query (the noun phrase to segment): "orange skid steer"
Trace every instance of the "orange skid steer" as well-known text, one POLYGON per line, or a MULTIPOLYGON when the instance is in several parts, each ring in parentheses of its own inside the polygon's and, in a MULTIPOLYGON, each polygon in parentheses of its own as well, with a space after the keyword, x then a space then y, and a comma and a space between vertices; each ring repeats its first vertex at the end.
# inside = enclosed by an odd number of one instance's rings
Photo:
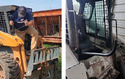
POLYGON ((42 48, 41 44, 41 40, 38 41, 38 48, 32 51, 29 52, 31 53, 27 55, 26 52, 27 51, 28 51, 30 47, 30 43, 29 38, 30 36, 27 35, 26 38, 27 39, 24 43, 19 37, 15 36, 14 35, 14 28, 10 26, 9 27, 9 22, 11 14, 16 10, 18 9, 18 6, 12 5, 8 5, 10 6, 0 6, 0 79, 57 79, 58 75, 58 65, 59 47, 57 46, 55 46, 47 48, 42 48))

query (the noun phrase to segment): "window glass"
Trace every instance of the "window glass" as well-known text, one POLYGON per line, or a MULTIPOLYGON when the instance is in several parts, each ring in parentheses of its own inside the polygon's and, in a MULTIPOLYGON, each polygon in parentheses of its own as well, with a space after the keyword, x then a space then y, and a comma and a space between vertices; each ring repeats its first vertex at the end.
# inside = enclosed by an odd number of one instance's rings
MULTIPOLYGON (((104 17, 105 17, 104 12, 103 1, 99 1, 95 2, 95 7, 92 14, 92 18, 88 21, 84 21, 86 22, 86 31, 87 33, 95 35, 97 33, 98 36, 105 37, 105 31, 106 33, 105 28, 105 24, 104 20, 105 22, 104 17)), ((84 7, 83 8, 83 19, 88 19, 89 18, 92 11, 92 7, 89 3, 85 3, 84 7)), ((80 8, 81 7, 80 4, 81 4, 80 1, 80 0, 73 0, 73 8, 75 11, 77 16, 79 14, 80 8)), ((81 2, 85 2, 83 1, 81 1, 81 2)))
MULTIPOLYGON (((93 34, 97 33, 98 36, 105 37, 105 31, 104 18, 104 12, 103 5, 103 1, 99 1, 95 3, 95 7, 93 11, 92 17, 90 21, 86 21, 86 28, 87 26, 86 30, 88 34, 89 33, 93 34)), ((87 14, 89 13, 85 12, 92 8, 88 7, 84 7, 87 9, 85 9, 83 14, 86 15, 91 16, 89 15, 87 14)))
POLYGON ((73 9, 75 10, 76 14, 77 15, 78 15, 80 7, 80 3, 76 0, 73 0, 73 9))

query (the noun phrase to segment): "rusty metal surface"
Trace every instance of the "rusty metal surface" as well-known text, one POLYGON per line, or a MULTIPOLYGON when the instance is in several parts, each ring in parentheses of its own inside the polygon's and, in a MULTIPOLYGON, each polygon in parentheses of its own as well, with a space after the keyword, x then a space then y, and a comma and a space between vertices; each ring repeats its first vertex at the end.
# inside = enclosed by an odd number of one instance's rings
POLYGON ((117 77, 119 74, 119 73, 113 66, 109 66, 111 67, 107 68, 107 70, 103 72, 103 76, 102 74, 98 79, 117 79, 117 77))
POLYGON ((55 9, 51 10, 39 11, 33 12, 33 17, 37 17, 46 16, 57 16, 62 14, 62 10, 60 9, 55 9))
MULTIPOLYGON (((55 10, 51 10, 41 11, 33 12, 34 22, 34 26, 38 31, 40 35, 44 37, 47 36, 51 38, 53 38, 50 36, 59 37, 60 38, 61 36, 61 27, 62 29, 61 23, 62 25, 61 21, 62 15, 61 17, 62 11, 61 9, 53 9, 55 10)), ((50 41, 49 38, 42 38, 46 41, 44 42, 60 43, 61 43, 60 39, 58 41, 58 39, 53 41, 50 41)))
POLYGON ((42 64, 42 67, 36 70, 32 71, 32 75, 30 76, 25 76, 26 79, 58 79, 57 75, 58 77, 58 68, 57 70, 58 66, 58 62, 57 64, 58 60, 54 60, 56 61, 50 61, 46 63, 48 64, 43 63, 45 64, 42 64))
POLYGON ((107 57, 95 56, 93 57, 87 60, 89 61, 86 62, 90 63, 86 65, 88 66, 87 69, 88 67, 87 71, 89 78, 94 77, 96 77, 98 79, 115 79, 119 74, 119 73, 113 66, 113 64, 112 57, 107 57))
POLYGON ((62 41, 61 37, 41 37, 42 42, 45 43, 61 43, 62 41))
POLYGON ((44 34, 44 36, 51 35, 60 36, 55 34, 59 32, 60 34, 61 32, 61 14, 60 16, 56 16, 42 17, 38 17, 34 18, 34 24, 35 26, 34 27, 39 31, 41 31, 42 35, 41 33, 42 37, 44 34))

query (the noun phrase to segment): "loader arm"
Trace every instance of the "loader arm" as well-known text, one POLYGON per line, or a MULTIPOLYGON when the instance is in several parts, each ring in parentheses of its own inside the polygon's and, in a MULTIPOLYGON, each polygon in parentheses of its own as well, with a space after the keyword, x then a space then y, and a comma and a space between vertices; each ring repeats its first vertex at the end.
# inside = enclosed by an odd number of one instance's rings
POLYGON ((24 72, 26 72, 27 68, 26 58, 25 53, 24 47, 24 43, 19 37, 10 35, 10 34, 2 32, 1 30, 0 33, 0 46, 3 46, 11 48, 11 50, 12 50, 14 55, 13 55, 15 60, 18 62, 20 69, 21 73, 20 71, 20 75, 21 79, 23 79, 24 75, 24 72))
POLYGON ((19 37, 10 35, 10 34, 2 32, 1 30, 0 33, 0 45, 5 46, 12 47, 16 47, 22 45, 24 45, 24 43, 19 37), (8 39, 9 39, 9 40, 8 41, 8 39))

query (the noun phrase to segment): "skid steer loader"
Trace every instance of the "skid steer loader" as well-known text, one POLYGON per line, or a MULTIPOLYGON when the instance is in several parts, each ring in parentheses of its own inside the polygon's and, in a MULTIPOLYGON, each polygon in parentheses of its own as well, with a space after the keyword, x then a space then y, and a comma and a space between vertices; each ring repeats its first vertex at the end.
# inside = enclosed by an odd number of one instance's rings
MULTIPOLYGON (((14 28, 9 25, 9 20, 11 19, 10 17, 13 12, 18 9, 18 6, 14 5, 9 5, 7 6, 0 6, 0 79, 57 79, 58 75, 58 65, 59 47, 57 46, 55 46, 47 48, 42 48, 41 45, 41 37, 39 37, 39 39, 37 49, 29 52, 31 53, 27 55, 26 52, 30 50, 30 36, 27 35, 27 39, 24 43, 19 37, 15 36, 14 35, 14 28)), ((32 9, 30 8, 29 8, 30 10, 32 9)))
POLYGON ((66 0, 66 44, 67 42, 66 49, 66 78, 69 79, 125 79, 125 69, 124 54, 125 56, 124 42, 125 41, 120 38, 118 38, 117 25, 117 20, 113 18, 115 16, 113 12, 115 0, 66 0), (111 25, 114 24, 115 24, 115 26, 111 25), (115 28, 115 30, 111 29, 114 28, 115 28))

